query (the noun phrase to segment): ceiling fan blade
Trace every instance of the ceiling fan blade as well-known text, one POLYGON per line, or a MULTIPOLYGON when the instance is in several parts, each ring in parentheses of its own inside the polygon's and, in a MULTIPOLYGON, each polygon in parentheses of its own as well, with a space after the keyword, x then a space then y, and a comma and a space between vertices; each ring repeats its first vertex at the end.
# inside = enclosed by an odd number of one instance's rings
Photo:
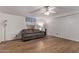
POLYGON ((51 6, 49 6, 48 9, 55 9, 57 7, 51 6))
POLYGON ((56 11, 52 10, 48 12, 52 13, 56 13, 56 11))
POLYGON ((40 11, 43 7, 39 7, 41 8, 36 9, 29 13, 35 13, 40 11))

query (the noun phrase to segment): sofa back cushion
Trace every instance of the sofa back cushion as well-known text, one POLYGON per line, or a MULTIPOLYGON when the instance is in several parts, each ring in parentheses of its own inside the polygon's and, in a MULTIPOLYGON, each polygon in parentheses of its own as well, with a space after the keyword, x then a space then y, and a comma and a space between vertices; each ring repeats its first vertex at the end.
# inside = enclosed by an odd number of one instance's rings
POLYGON ((40 30, 36 29, 24 29, 23 28, 22 33, 29 33, 27 34, 31 33, 35 33, 42 32, 40 30))

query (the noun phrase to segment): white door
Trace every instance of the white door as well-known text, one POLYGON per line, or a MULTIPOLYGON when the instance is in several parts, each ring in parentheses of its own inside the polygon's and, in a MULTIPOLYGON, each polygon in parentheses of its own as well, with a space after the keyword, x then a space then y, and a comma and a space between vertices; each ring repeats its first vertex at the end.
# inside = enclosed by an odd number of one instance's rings
POLYGON ((0 42, 3 41, 3 33, 2 22, 0 20, 0 42))
POLYGON ((5 20, 0 19, 0 42, 4 41, 4 30, 3 21, 5 20))
POLYGON ((0 43, 1 41, 1 23, 0 25, 0 43))

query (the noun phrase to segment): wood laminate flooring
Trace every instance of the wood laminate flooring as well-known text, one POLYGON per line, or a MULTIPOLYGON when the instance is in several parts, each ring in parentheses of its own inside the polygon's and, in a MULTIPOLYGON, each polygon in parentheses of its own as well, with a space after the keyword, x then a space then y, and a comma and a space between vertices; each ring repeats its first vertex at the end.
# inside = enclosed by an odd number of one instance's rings
POLYGON ((77 42, 65 39, 54 37, 43 37, 45 38, 36 39, 24 42, 23 42, 20 40, 7 41, 7 42, 0 43, 0 52, 4 53, 2 52, 11 53, 9 52, 14 53, 18 53, 16 52, 23 53, 39 53, 37 52, 42 53, 70 53, 75 52, 73 53, 79 52, 79 42, 77 42))

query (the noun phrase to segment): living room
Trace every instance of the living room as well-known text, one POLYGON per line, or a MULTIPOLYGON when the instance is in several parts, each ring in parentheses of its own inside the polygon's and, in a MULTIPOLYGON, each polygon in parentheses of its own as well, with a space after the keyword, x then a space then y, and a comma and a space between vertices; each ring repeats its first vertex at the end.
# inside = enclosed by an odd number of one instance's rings
POLYGON ((79 7, 77 6, 0 6, 0 52, 79 52, 79 46, 78 48, 79 42, 79 35, 78 37, 79 33, 78 31, 79 29, 78 27, 79 23, 79 19, 78 21, 79 17, 79 7))

